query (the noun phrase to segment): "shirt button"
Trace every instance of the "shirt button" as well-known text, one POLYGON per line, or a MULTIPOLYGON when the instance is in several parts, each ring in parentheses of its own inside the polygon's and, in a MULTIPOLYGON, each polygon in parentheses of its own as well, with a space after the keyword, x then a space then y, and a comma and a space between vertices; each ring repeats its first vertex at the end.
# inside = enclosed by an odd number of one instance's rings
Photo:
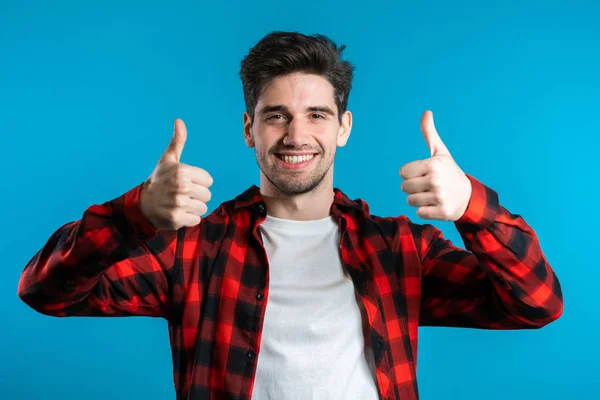
POLYGON ((254 351, 253 350, 249 350, 247 354, 248 358, 253 359, 255 356, 256 355, 254 351))
POLYGON ((257 204, 256 205, 256 209, 261 213, 263 213, 265 211, 265 207, 264 204, 260 203, 259 203, 257 204))
POLYGON ((259 293, 256 297, 258 301, 259 300, 260 301, 264 299, 264 295, 263 293, 259 293))

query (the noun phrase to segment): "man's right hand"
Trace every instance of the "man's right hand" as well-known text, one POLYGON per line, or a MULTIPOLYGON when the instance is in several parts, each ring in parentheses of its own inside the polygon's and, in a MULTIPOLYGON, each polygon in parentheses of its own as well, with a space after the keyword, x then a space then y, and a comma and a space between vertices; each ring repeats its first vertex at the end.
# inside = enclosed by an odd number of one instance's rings
POLYGON ((185 124, 181 119, 175 120, 173 137, 167 149, 159 161, 150 177, 143 185, 141 193, 140 204, 142 212, 147 219, 158 229, 165 230, 176 230, 185 226, 194 226, 200 223, 202 217, 208 210, 206 203, 211 199, 211 193, 208 188, 213 184, 213 179, 206 171, 200 168, 184 164, 179 162, 187 136, 185 124))

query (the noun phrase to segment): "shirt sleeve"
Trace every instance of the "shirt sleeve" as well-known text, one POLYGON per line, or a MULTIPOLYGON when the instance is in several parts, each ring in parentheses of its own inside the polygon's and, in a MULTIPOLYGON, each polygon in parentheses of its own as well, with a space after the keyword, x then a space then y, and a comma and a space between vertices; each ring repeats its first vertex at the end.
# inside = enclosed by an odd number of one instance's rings
POLYGON ((464 242, 466 250, 457 247, 444 238, 440 230, 429 224, 421 227, 419 248, 422 264, 420 326, 445 326, 490 329, 525 329, 540 328, 560 317, 563 309, 563 297, 558 279, 542 251, 536 234, 521 216, 513 214, 499 204, 497 193, 471 176, 467 175, 472 184, 472 194, 466 213, 454 223, 464 242))
POLYGON ((159 231, 142 214, 139 203, 142 185, 140 184, 117 198, 100 205, 93 205, 85 210, 81 219, 66 224, 55 231, 44 245, 27 264, 22 272, 18 286, 18 296, 29 306, 42 314, 59 317, 78 316, 143 316, 166 317, 169 297, 169 275, 173 267, 176 241, 176 231, 159 231))

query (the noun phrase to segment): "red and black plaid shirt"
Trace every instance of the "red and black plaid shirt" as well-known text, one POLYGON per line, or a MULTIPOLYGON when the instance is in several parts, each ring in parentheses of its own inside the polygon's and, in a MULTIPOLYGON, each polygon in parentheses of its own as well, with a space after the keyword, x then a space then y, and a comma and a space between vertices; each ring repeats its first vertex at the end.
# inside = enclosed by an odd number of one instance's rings
MULTIPOLYGON (((269 297, 269 271, 266 253, 257 227, 266 217, 266 207, 258 188, 254 185, 231 201, 223 203, 197 226, 176 231, 157 231, 141 213, 139 205, 141 184, 116 199, 87 209, 80 220, 66 224, 57 230, 23 270, 18 289, 20 298, 39 313, 58 317, 81 316, 139 316, 162 317, 168 321, 174 366, 174 382, 177 399, 250 399, 260 350, 262 322, 269 297)), ((512 214, 499 204, 497 193, 470 176, 473 190, 470 203, 464 216, 455 223, 468 251, 454 246, 434 226, 415 224, 406 217, 380 217, 370 214, 368 205, 360 199, 352 201, 336 187, 331 212, 341 231, 340 256, 365 306, 376 365, 376 383, 382 399, 414 400, 418 398, 416 374, 418 326, 452 326, 489 329, 524 329, 539 328, 558 318, 563 310, 561 286, 542 251, 535 233, 520 216, 512 214)))

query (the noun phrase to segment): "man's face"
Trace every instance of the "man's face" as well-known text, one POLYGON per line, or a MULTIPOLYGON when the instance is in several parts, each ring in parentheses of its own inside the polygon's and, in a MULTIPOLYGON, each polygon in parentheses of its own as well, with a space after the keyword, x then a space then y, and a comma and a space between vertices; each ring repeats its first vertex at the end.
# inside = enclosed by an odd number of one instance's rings
POLYGON ((351 129, 351 115, 348 111, 344 113, 341 125, 339 121, 333 87, 325 78, 313 74, 295 73, 273 79, 264 89, 259 98, 255 110, 255 116, 252 125, 247 114, 244 115, 244 134, 247 145, 255 148, 257 162, 262 173, 273 186, 284 195, 291 196, 309 192, 319 186, 326 177, 332 179, 332 167, 337 146, 345 146, 351 129))

